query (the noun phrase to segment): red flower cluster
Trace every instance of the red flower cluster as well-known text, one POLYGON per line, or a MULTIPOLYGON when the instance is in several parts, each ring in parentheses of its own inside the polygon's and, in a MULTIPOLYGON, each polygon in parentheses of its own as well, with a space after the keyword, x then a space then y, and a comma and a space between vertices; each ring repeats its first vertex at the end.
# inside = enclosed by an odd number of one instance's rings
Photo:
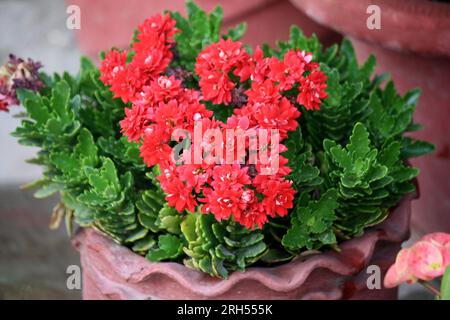
POLYGON ((171 49, 174 42, 173 35, 178 31, 175 27, 176 22, 167 14, 164 16, 158 14, 146 20, 138 28, 137 41, 133 44, 134 55, 130 63, 127 65, 127 51, 120 52, 117 50, 111 50, 105 57, 100 66, 101 76, 100 78, 105 84, 110 85, 115 97, 120 98, 126 103, 134 100, 137 94, 141 92, 143 87, 149 84, 150 81, 162 73, 167 67, 171 61, 173 56, 171 49))
POLYGON ((215 104, 219 104, 223 103, 227 105, 231 102, 232 97, 231 92, 235 87, 235 83, 230 78, 230 73, 239 78, 241 82, 245 81, 250 77, 252 69, 249 63, 250 57, 248 53, 243 49, 241 42, 234 42, 230 39, 226 40, 221 39, 218 43, 214 43, 207 47, 198 55, 196 64, 195 71, 200 77, 200 85, 203 96, 205 100, 211 101, 215 104))
POLYGON ((272 83, 276 83, 277 91, 285 91, 294 89, 298 92, 296 101, 308 110, 319 109, 323 99, 327 97, 325 90, 327 86, 326 83, 327 78, 325 74, 318 69, 319 64, 312 61, 312 54, 297 50, 290 50, 285 53, 282 61, 275 57, 263 58, 263 53, 258 47, 253 58, 255 66, 254 77, 253 81, 260 84, 268 80, 272 83))
POLYGON ((131 102, 131 108, 125 109, 126 117, 121 122, 122 133, 130 140, 141 143, 141 155, 148 166, 158 165, 162 173, 158 177, 168 203, 180 212, 184 210, 195 211, 200 204, 203 213, 212 213, 218 220, 231 218, 248 228, 260 227, 268 221, 268 217, 285 216, 293 205, 295 191, 292 187, 292 182, 284 179, 291 170, 287 166, 287 159, 279 154, 287 150, 281 143, 287 136, 288 132, 297 129, 300 113, 292 101, 296 101, 309 109, 318 109, 322 99, 326 97, 326 77, 318 68, 318 64, 313 62, 310 54, 295 50, 288 51, 282 60, 273 57, 265 59, 261 50, 257 49, 254 55, 250 55, 238 41, 222 40, 207 47, 197 56, 195 71, 199 78, 199 90, 185 88, 181 80, 174 77, 167 69, 173 57, 171 49, 175 32, 175 21, 168 16, 160 15, 147 20, 139 28, 132 54, 112 50, 106 56, 101 66, 101 80, 111 87, 111 91, 126 103, 131 102), (213 118, 213 113, 202 104, 202 100, 228 105, 240 101, 234 107, 234 115, 224 123, 213 118), (237 132, 251 133, 260 138, 258 143, 251 139, 240 140, 237 132), (245 97, 235 100, 237 94, 245 97), (201 137, 197 136, 199 127, 201 137))

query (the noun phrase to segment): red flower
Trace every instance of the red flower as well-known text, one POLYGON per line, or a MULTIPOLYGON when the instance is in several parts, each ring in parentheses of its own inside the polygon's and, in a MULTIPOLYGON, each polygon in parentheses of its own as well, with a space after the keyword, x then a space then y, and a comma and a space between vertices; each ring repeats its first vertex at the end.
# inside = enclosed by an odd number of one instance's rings
POLYGON ((145 83, 141 73, 140 69, 133 66, 134 65, 129 65, 126 69, 120 70, 122 71, 116 73, 112 82, 110 90, 114 93, 114 98, 120 98, 125 103, 132 101, 145 83))
POLYGON ((241 168, 239 164, 230 165, 225 163, 224 165, 216 166, 212 171, 212 176, 213 180, 210 184, 216 189, 241 189, 243 186, 252 183, 247 173, 248 167, 241 168))
POLYGON ((217 220, 225 220, 233 216, 240 216, 240 200, 242 193, 242 189, 228 189, 224 188, 218 189, 204 188, 203 192, 206 198, 200 198, 199 201, 205 203, 202 207, 202 213, 213 213, 217 220))
POLYGON ((305 65, 305 70, 310 71, 312 71, 318 68, 319 67, 319 63, 312 61, 313 57, 312 53, 303 51, 297 51, 297 55, 302 59, 305 65))
POLYGON ((131 109, 126 107, 125 112, 126 116, 121 122, 120 120, 121 131, 128 139, 129 141, 133 141, 138 142, 143 135, 144 131, 148 124, 149 120, 149 110, 144 107, 140 105, 133 105, 131 109))
POLYGON ((166 15, 157 14, 145 20, 142 24, 138 26, 138 33, 137 38, 140 43, 144 42, 147 37, 154 36, 158 37, 159 42, 164 43, 173 43, 172 37, 179 31, 175 28, 176 24, 176 21, 170 17, 170 13, 164 14, 166 15))
POLYGON ((222 39, 218 43, 214 43, 204 49, 198 56, 196 61, 195 72, 199 75, 200 79, 199 83, 205 100, 211 101, 215 104, 229 104, 231 101, 231 90, 236 86, 229 78, 228 73, 230 72, 239 77, 241 82, 247 80, 250 76, 253 68, 247 64, 251 56, 242 48, 241 42, 234 42, 230 39, 226 40, 222 39))
POLYGON ((201 192, 203 187, 209 180, 211 175, 210 170, 206 169, 201 165, 197 164, 187 164, 183 165, 177 166, 177 172, 181 180, 185 182, 187 186, 193 188, 197 193, 201 192))
POLYGON ((295 106, 291 104, 287 98, 283 97, 280 102, 274 103, 256 104, 254 107, 254 117, 258 122, 261 128, 270 129, 278 129, 280 134, 280 139, 283 139, 287 137, 287 132, 295 130, 298 126, 298 122, 296 120, 301 114, 295 106))
POLYGON ((116 50, 111 50, 102 63, 100 68, 101 74, 100 79, 107 85, 111 86, 110 90, 114 93, 114 97, 121 98, 125 104, 134 100, 136 94, 141 92, 143 87, 149 84, 151 80, 157 77, 165 70, 172 60, 173 55, 171 51, 171 47, 173 43, 172 37, 178 31, 175 28, 175 21, 168 15, 163 16, 157 15, 147 20, 138 28, 137 41, 132 45, 135 53, 130 63, 126 66, 127 55, 125 51, 121 53, 116 50))
POLYGON ((206 109, 205 105, 199 102, 198 98, 191 101, 190 97, 192 90, 186 90, 181 100, 184 102, 179 105, 179 113, 184 116, 184 122, 183 126, 185 129, 192 130, 196 121, 199 121, 203 119, 207 119, 214 115, 212 111, 206 109))
POLYGON ((156 125, 151 125, 145 130, 143 143, 140 149, 140 154, 144 161, 149 167, 166 162, 170 162, 171 151, 172 151, 171 147, 167 143, 169 138, 166 133, 163 129, 156 125))
POLYGON ((323 99, 327 98, 327 93, 324 91, 327 87, 326 81, 327 79, 326 75, 320 70, 316 70, 306 77, 302 78, 300 81, 300 86, 299 88, 300 92, 297 98, 297 102, 302 105, 309 110, 319 110, 323 99))
POLYGON ((271 80, 267 79, 262 82, 252 82, 251 89, 246 91, 246 93, 248 96, 248 103, 254 103, 256 102, 261 103, 275 103, 279 101, 280 97, 280 87, 271 80))
MULTIPOLYGON (((162 173, 157 177, 169 203, 179 211, 195 211, 201 201, 203 213, 212 213, 218 220, 230 218, 248 228, 262 227, 269 217, 285 216, 293 206, 295 191, 285 177, 291 172, 287 159, 279 154, 288 150, 281 142, 287 137, 288 132, 297 129, 300 112, 290 99, 292 94, 298 89, 297 101, 308 109, 318 109, 326 95, 326 77, 318 68, 318 64, 312 61, 312 54, 297 50, 288 50, 281 61, 274 57, 265 58, 261 49, 257 48, 251 57, 241 43, 223 39, 204 48, 196 58, 195 71, 198 76, 199 89, 186 88, 175 76, 168 76, 167 68, 173 57, 174 34, 178 31, 169 15, 156 15, 139 26, 131 62, 127 64, 127 53, 114 50, 110 51, 101 65, 102 81, 111 87, 111 91, 125 102, 132 101, 132 107, 125 110, 126 116, 120 123, 123 134, 130 140, 143 143, 140 148, 141 156, 148 166, 159 165, 162 173), (225 123, 215 119, 202 100, 218 104, 234 104, 234 115, 228 118, 225 123), (229 129, 239 130, 249 137, 254 133, 260 138, 263 129, 276 129, 280 144, 274 145, 275 137, 270 130, 266 144, 256 144, 255 139, 245 139, 245 143, 239 143, 235 132, 229 129), (183 139, 195 137, 200 122, 202 126, 202 134, 208 131, 211 135, 193 143, 188 147, 178 151, 179 142, 183 139), (253 158, 254 151, 267 152, 268 164, 260 158, 253 158), (196 159, 200 153, 204 156, 200 159, 196 159), (272 160, 276 160, 277 164, 273 166, 272 160), (219 139, 221 134, 225 141, 219 139)), ((169 68, 178 68, 187 73, 177 62, 169 68)), ((191 80, 183 84, 190 87, 195 78, 192 74, 191 80)))
POLYGON ((225 75, 216 71, 215 73, 211 73, 206 76, 200 78, 200 82, 199 82, 203 96, 205 100, 213 102, 215 104, 227 104, 231 102, 232 96, 231 91, 236 85, 225 75))
POLYGON ((106 53, 104 60, 102 61, 99 69, 101 73, 100 80, 106 85, 112 85, 117 75, 122 73, 126 73, 126 69, 127 53, 125 50, 121 52, 115 49, 113 49, 106 53))
POLYGON ((163 128, 167 129, 176 127, 183 124, 183 114, 179 114, 179 103, 175 100, 171 100, 167 103, 161 102, 156 109, 154 119, 154 121, 158 124, 163 128))
POLYGON ((151 81, 149 86, 143 90, 149 104, 154 105, 160 102, 167 102, 173 99, 177 99, 182 93, 181 81, 174 78, 174 76, 169 77, 163 76, 159 76, 159 77, 151 81))
POLYGON ((257 190, 265 196, 262 203, 267 214, 272 217, 278 216, 282 217, 288 214, 288 209, 290 209, 293 207, 293 202, 296 191, 292 187, 292 182, 287 181, 279 179, 275 179, 270 176, 258 176, 255 182, 258 186, 257 190))
POLYGON ((291 89, 294 84, 300 80, 303 75, 304 71, 304 60, 301 58, 299 56, 295 50, 289 50, 285 55, 283 61, 279 61, 278 59, 272 59, 270 66, 270 71, 269 75, 270 79, 271 79, 279 84, 281 90, 287 90, 291 89))
POLYGON ((166 199, 169 205, 175 207, 178 212, 182 212, 186 209, 192 212, 195 212, 195 207, 198 205, 192 193, 192 188, 188 188, 180 179, 174 178, 164 185, 164 190, 166 194, 166 199))
POLYGON ((247 207, 245 210, 241 211, 240 215, 234 217, 235 221, 236 221, 247 228, 253 230, 256 226, 261 229, 266 222, 268 222, 268 217, 261 203, 255 203, 252 205, 247 207))
POLYGON ((160 48, 152 47, 145 51, 142 51, 136 54, 131 63, 131 64, 140 69, 141 73, 146 75, 149 81, 150 80, 158 76, 167 68, 170 63, 172 59, 172 54, 170 51, 161 49, 160 48))

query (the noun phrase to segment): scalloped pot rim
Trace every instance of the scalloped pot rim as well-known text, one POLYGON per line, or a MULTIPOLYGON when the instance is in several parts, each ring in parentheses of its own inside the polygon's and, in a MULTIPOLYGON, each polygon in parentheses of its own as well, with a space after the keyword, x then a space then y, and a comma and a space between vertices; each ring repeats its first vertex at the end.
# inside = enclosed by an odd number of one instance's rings
MULTIPOLYGON (((333 299, 363 297, 367 288, 365 267, 376 262, 382 265, 382 273, 394 260, 401 243, 408 238, 411 202, 415 195, 406 196, 384 222, 368 230, 360 237, 344 242, 340 246, 342 252, 329 251, 297 258, 288 263, 273 267, 249 267, 246 272, 233 272, 228 280, 217 279, 198 271, 190 269, 181 264, 170 262, 153 263, 123 246, 118 245, 105 236, 92 229, 81 229, 72 241, 80 254, 83 271, 83 298, 88 299, 300 299, 333 299), (385 253, 379 263, 378 251, 389 252, 387 257, 385 253)), ((381 289, 376 291, 386 290, 387 296, 394 297, 396 290, 381 289)), ((377 296, 383 298, 383 292, 377 296)))

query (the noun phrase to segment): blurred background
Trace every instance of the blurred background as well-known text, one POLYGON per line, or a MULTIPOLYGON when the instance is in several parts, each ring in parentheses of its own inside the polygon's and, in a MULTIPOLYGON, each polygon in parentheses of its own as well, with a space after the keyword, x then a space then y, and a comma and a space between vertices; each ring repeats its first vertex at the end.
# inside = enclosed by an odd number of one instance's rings
MULTIPOLYGON (((415 120, 425 125, 425 130, 416 136, 436 143, 437 152, 413 163, 423 171, 420 180, 421 200, 414 203, 413 238, 430 231, 450 231, 450 134, 448 122, 450 118, 450 5, 448 1, 408 0, 229 0, 225 1, 197 0, 198 4, 209 11, 220 3, 225 11, 224 29, 247 20, 248 30, 243 41, 254 45, 266 42, 273 44, 275 39, 287 40, 290 25, 297 23, 307 35, 315 32, 326 46, 340 41, 343 35, 351 37, 361 63, 370 54, 376 54, 378 61, 377 72, 390 72, 401 92, 419 86, 424 90, 415 120), (374 4, 381 10, 380 26, 368 23, 368 18, 377 11, 369 6, 374 4)), ((33 200, 32 193, 20 191, 20 185, 40 177, 40 168, 24 163, 25 159, 33 157, 36 150, 18 145, 15 139, 9 135, 19 123, 7 113, 0 113, 0 148, 1 152, 0 183, 0 299, 43 299, 47 298, 66 299, 80 299, 81 291, 66 289, 66 266, 79 263, 79 259, 63 229, 56 231, 48 231, 50 212, 57 199, 33 200)), ((72 0, 0 0, 0 63, 7 61, 9 53, 43 62, 45 72, 77 72, 81 54, 96 58, 98 51, 114 46, 126 47, 134 28, 148 16, 166 9, 184 11, 184 0, 161 1, 153 0, 72 0), (71 4, 80 7, 81 29, 69 30, 65 23, 70 14, 66 10, 71 4)), ((401 286, 400 298, 431 298, 415 286, 401 286)), ((11 114, 18 112, 19 108, 12 109, 11 114)))

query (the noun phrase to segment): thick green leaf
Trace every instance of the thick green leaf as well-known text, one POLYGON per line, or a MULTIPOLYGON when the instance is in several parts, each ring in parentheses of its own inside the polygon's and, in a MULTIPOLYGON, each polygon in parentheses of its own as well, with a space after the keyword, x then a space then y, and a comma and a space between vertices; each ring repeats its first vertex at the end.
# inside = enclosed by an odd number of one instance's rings
POLYGON ((450 300, 450 266, 447 266, 441 281, 441 289, 440 287, 441 299, 444 300, 450 300))

